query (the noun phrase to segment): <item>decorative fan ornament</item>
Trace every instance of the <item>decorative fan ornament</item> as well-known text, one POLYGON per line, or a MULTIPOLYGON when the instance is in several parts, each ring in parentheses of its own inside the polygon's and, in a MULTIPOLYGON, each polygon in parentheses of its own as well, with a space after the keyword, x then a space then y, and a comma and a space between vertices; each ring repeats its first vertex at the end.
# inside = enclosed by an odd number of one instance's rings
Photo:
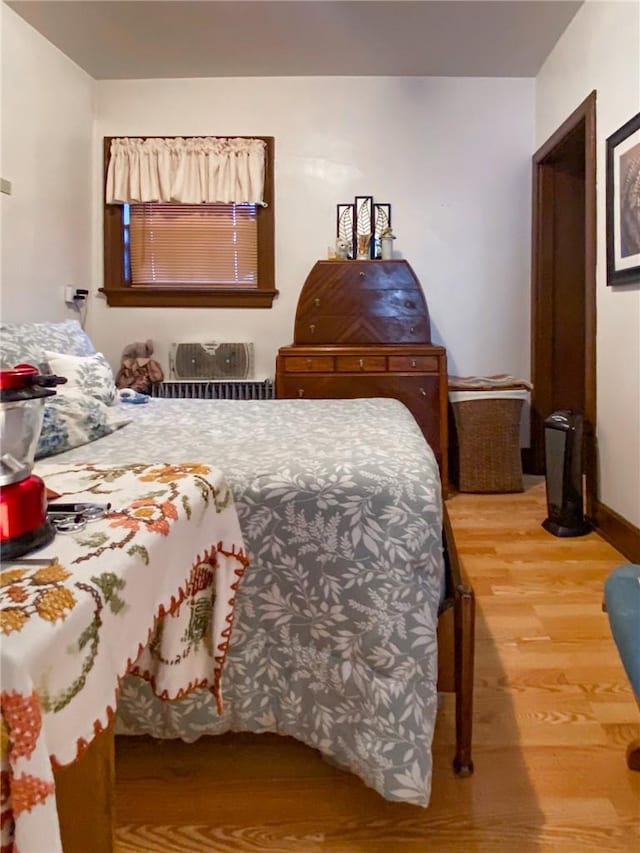
POLYGON ((355 196, 353 204, 337 204, 337 246, 347 246, 347 258, 365 257, 373 259, 381 257, 381 237, 383 232, 388 232, 391 227, 391 205, 387 203, 374 203, 373 196, 355 196))
POLYGON ((347 258, 355 258, 353 242, 354 222, 354 206, 351 204, 339 204, 337 207, 337 241, 347 247, 347 258))
POLYGON ((356 222, 356 229, 357 235, 370 235, 372 232, 372 220, 373 196, 367 196, 361 197, 355 196, 356 222))
POLYGON ((390 213, 390 205, 386 204, 375 204, 375 234, 379 236, 382 232, 391 228, 390 213))

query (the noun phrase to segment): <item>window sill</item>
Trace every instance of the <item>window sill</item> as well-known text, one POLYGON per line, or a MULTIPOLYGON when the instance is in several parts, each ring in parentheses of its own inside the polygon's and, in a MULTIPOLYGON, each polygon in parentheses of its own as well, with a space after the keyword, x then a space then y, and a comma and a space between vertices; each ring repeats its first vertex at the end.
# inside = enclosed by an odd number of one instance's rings
POLYGON ((108 305, 114 307, 183 307, 254 308, 271 308, 274 300, 278 294, 278 290, 237 289, 220 291, 207 291, 174 289, 161 289, 122 287, 104 287, 99 290, 104 294, 108 305))

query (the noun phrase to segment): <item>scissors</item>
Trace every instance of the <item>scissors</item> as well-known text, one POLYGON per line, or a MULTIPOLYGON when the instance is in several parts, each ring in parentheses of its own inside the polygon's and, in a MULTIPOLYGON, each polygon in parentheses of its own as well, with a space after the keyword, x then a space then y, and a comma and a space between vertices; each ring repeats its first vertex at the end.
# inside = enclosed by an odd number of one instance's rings
POLYGON ((75 503, 61 503, 49 502, 47 512, 47 518, 53 525, 58 533, 70 533, 83 530, 89 522, 96 521, 104 517, 111 508, 111 503, 104 504, 79 502, 75 503))

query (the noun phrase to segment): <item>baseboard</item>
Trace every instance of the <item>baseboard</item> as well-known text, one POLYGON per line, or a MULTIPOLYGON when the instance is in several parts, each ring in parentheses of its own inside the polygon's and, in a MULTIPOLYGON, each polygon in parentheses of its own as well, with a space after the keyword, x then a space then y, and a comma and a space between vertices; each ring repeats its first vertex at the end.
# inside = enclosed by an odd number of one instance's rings
POLYGON ((593 520, 598 531, 611 545, 623 554, 626 558, 635 563, 640 563, 640 529, 603 503, 595 500, 593 520))

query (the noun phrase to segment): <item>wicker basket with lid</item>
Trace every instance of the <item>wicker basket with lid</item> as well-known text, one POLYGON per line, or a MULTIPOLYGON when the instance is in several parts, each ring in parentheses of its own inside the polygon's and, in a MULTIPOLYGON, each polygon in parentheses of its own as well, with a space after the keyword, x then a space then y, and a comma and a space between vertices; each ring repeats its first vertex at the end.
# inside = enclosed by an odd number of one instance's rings
POLYGON ((498 376, 449 377, 449 396, 454 418, 458 450, 458 487, 460 492, 523 492, 523 484, 520 448, 520 427, 523 403, 532 387, 529 381, 503 374, 498 376))

